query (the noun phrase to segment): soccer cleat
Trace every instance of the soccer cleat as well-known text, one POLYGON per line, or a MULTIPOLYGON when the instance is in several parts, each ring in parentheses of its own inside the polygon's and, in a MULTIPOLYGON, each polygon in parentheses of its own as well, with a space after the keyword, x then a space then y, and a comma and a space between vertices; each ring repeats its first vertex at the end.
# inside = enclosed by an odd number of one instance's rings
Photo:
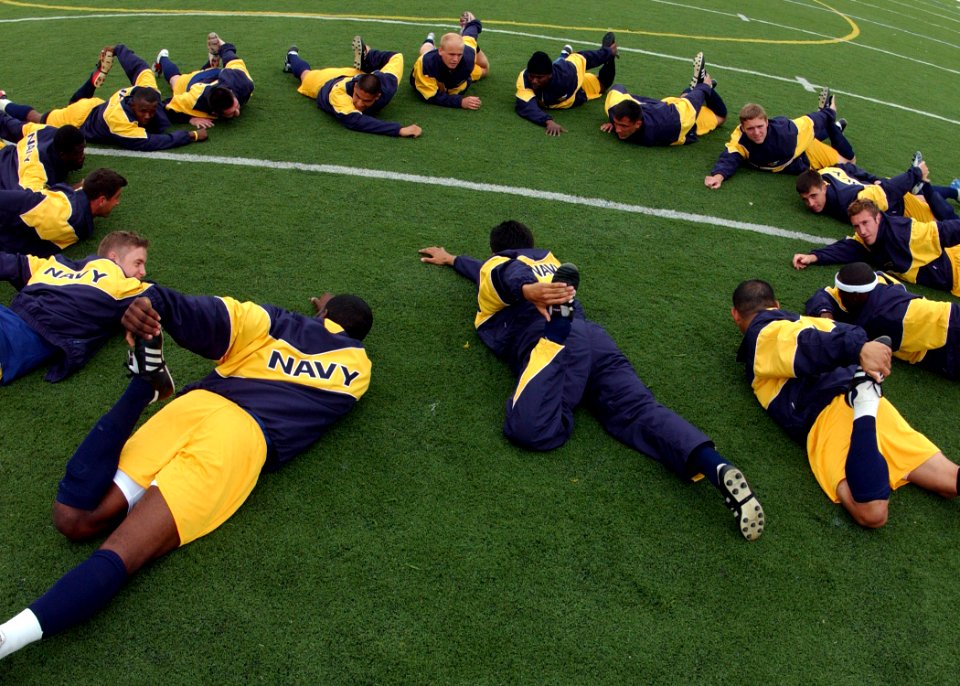
POLYGON ((842 134, 845 130, 848 123, 845 118, 840 118, 834 123, 839 129, 842 134))
POLYGON ((829 87, 825 87, 820 90, 818 101, 818 109, 830 108, 835 105, 835 98, 829 87))
POLYGON ((703 52, 698 52, 693 59, 693 75, 691 80, 690 87, 692 89, 698 85, 705 82, 706 78, 706 65, 703 52))
POLYGON ((114 58, 113 46, 106 46, 100 52, 96 69, 92 81, 93 87, 99 88, 104 82, 107 75, 113 66, 114 58))
POLYGON ((470 22, 477 20, 475 16, 472 12, 468 11, 464 11, 461 15, 459 19, 459 24, 461 28, 461 32, 470 22))
POLYGON ((161 63, 162 58, 169 58, 169 49, 161 49, 157 55, 153 66, 153 70, 158 78, 162 78, 163 74, 161 63))
POLYGON ((433 32, 429 32, 426 36, 425 40, 423 41, 426 43, 435 44, 435 33, 433 32))
POLYGON ((355 35, 352 40, 353 58, 353 65, 355 69, 362 71, 367 71, 364 69, 367 50, 368 50, 360 35, 355 35))
MULTIPOLYGON (((615 33, 611 31, 607 31, 602 38, 601 45, 602 48, 608 48, 614 45, 616 41, 615 33)), ((619 54, 614 56, 619 60, 619 54)))
POLYGON ((573 47, 569 44, 565 44, 562 48, 560 54, 561 59, 565 59, 570 56, 573 52, 573 47))
POLYGON ((759 538, 763 531, 764 525, 764 513, 762 507, 742 473, 739 469, 726 463, 718 468, 718 479, 721 492, 724 498, 724 503, 733 514, 737 521, 738 528, 746 540, 753 541, 759 538))
POLYGON ((294 55, 299 56, 298 46, 292 44, 288 49, 285 55, 283 67, 282 69, 284 73, 292 73, 293 70, 289 60, 290 55, 294 55))
POLYGON ((208 63, 209 68, 215 68, 221 66, 221 60, 219 55, 220 49, 224 42, 219 38, 218 34, 214 32, 209 32, 207 39, 208 63))
MULTIPOLYGON (((950 184, 950 188, 955 190, 960 191, 960 178, 954 178, 950 184)), ((4 93, 0 90, 0 98, 6 97, 4 93)))
POLYGON ((6 112, 6 107, 10 104, 10 100, 6 98, 8 96, 4 90, 0 90, 0 112, 6 112))
MULTIPOLYGON (((552 283, 564 283, 578 290, 580 280, 580 274, 578 268, 573 263, 562 263, 552 277, 552 283)), ((562 304, 549 306, 549 312, 551 317, 558 316, 569 320, 573 317, 575 299, 571 299, 569 302, 562 304)))
POLYGON ((154 388, 154 396, 150 403, 167 398, 174 394, 175 388, 174 381, 166 365, 162 348, 162 332, 148 341, 137 336, 133 350, 128 351, 126 366, 132 376, 137 376, 148 382, 154 388))
POLYGON ((862 368, 858 367, 851 381, 850 386, 845 395, 845 400, 852 409, 858 401, 878 401, 882 394, 881 382, 878 382, 865 372, 862 368))
MULTIPOLYGON (((921 151, 916 151, 913 156, 911 162, 911 167, 919 167, 923 160, 923 156, 921 151)), ((916 194, 920 194, 922 190, 923 183, 922 181, 913 186, 910 193, 916 194)))

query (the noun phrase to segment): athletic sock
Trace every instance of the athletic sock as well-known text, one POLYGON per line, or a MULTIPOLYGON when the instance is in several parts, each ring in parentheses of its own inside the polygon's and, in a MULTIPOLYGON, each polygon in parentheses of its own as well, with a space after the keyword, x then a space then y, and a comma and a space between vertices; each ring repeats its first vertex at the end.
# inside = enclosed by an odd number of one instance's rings
POLYGON ((3 636, 3 641, 0 645, 0 659, 4 658, 29 644, 42 638, 43 632, 35 615, 31 610, 26 609, 0 626, 0 632, 3 636))
POLYGON ((287 57, 287 61, 292 71, 293 75, 299 79, 302 73, 310 70, 310 66, 308 62, 295 53, 288 53, 287 57))
POLYGON ((603 64, 600 69, 597 76, 601 87, 601 91, 604 92, 614 83, 616 69, 615 66, 615 58, 611 57, 608 61, 603 64))
POLYGON ((24 122, 27 122, 29 113, 35 109, 32 106, 19 104, 11 102, 5 106, 5 112, 9 115, 24 122))
POLYGON ((164 79, 169 83, 171 78, 175 76, 181 75, 181 72, 175 63, 174 64, 169 57, 165 56, 160 58, 159 63, 161 70, 164 79))
POLYGON ((65 574, 42 596, 29 606, 38 621, 44 636, 56 634, 89 619, 103 608, 119 591, 127 580, 128 575, 122 559, 114 551, 101 549, 95 552, 86 560, 65 574))
POLYGON ((94 510, 108 489, 116 472, 122 448, 132 432, 143 411, 154 397, 154 390, 150 383, 140 377, 134 376, 121 396, 111 409, 99 419, 67 463, 65 474, 59 485, 56 500, 62 504, 84 510, 94 510))
POLYGON ((705 105, 718 117, 726 117, 728 113, 726 105, 716 90, 711 88, 709 93, 706 98, 705 105))
POLYGON ((827 125, 829 139, 833 147, 840 155, 848 160, 853 160, 856 156, 853 148, 840 129, 834 122, 827 125))
POLYGON ((888 467, 877 446, 876 427, 876 416, 865 415, 854 419, 849 452, 847 456, 845 472, 847 482, 854 500, 859 503, 888 499, 890 494, 889 475, 888 467))
POLYGON ((564 345, 570 332, 572 324, 572 317, 563 317, 558 314, 552 314, 550 320, 545 323, 543 337, 551 341, 560 345, 564 345))
POLYGON ((730 463, 709 444, 705 444, 695 449, 690 456, 688 464, 692 472, 703 474, 718 489, 720 485, 719 478, 720 469, 730 463))
POLYGON ((93 79, 96 77, 98 70, 96 70, 71 97, 69 101, 71 104, 80 100, 94 97, 96 92, 96 88, 93 83, 93 79))

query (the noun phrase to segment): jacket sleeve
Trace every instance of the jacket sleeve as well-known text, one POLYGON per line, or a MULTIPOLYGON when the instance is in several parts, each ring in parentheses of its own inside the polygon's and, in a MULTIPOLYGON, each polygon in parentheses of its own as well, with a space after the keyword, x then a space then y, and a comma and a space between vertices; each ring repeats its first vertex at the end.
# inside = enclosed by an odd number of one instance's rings
POLYGON ((852 238, 845 238, 830 245, 812 250, 811 253, 817 257, 817 262, 822 265, 837 264, 844 264, 861 261, 871 262, 871 254, 861 243, 852 238))

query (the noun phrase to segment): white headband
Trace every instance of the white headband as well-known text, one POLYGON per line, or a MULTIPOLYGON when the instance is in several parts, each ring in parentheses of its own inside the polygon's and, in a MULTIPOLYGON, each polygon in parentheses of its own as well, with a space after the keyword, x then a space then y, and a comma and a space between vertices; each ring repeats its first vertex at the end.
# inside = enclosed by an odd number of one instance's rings
POLYGON ((835 277, 835 284, 838 290, 851 293, 867 293, 872 291, 878 283, 878 277, 874 272, 872 281, 866 284, 860 285, 853 285, 844 283, 841 281, 838 273, 835 277))

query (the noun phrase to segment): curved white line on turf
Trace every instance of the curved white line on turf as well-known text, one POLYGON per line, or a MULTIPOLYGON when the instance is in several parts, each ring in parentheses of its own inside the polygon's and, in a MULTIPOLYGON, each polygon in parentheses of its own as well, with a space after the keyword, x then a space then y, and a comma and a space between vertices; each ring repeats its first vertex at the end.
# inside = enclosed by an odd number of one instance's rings
MULTIPOLYGON (((66 16, 34 17, 11 19, 0 19, 0 24, 34 21, 67 20, 138 17, 159 17, 172 18, 169 13, 112 13, 90 14, 79 16, 66 16)), ((348 17, 319 17, 315 15, 301 15, 285 13, 276 13, 285 18, 294 18, 361 23, 376 23, 428 27, 438 27, 437 23, 403 21, 399 20, 367 19, 348 17)), ((960 121, 914 108, 849 92, 833 89, 835 93, 953 124, 960 125, 960 121)), ((548 40, 575 45, 584 43, 580 37, 571 38, 500 29, 484 29, 488 33, 495 33, 548 40)), ((789 83, 797 83, 796 79, 777 76, 753 70, 724 66, 716 64, 716 68, 789 83)), ((619 47, 621 51, 648 55, 672 60, 689 61, 689 56, 681 57, 626 47, 619 47)), ((232 13, 228 15, 214 11, 194 11, 179 13, 176 17, 188 16, 245 17, 244 13, 232 13)), ((906 57, 890 53, 892 55, 949 71, 959 75, 958 71, 906 57)), ((248 16, 261 18, 269 15, 265 13, 256 13, 248 16)), ((451 25, 451 29, 457 29, 451 25)))
POLYGON ((249 158, 199 155, 173 152, 154 152, 146 153, 134 151, 93 148, 88 147, 86 153, 94 155, 134 158, 205 164, 215 164, 283 170, 291 170, 403 182, 444 187, 452 189, 512 195, 538 200, 560 202, 600 209, 617 211, 706 225, 728 228, 825 245, 835 241, 830 239, 772 226, 659 208, 655 208, 569 194, 496 184, 480 183, 449 177, 439 177, 388 171, 321 164, 264 160, 249 158))

